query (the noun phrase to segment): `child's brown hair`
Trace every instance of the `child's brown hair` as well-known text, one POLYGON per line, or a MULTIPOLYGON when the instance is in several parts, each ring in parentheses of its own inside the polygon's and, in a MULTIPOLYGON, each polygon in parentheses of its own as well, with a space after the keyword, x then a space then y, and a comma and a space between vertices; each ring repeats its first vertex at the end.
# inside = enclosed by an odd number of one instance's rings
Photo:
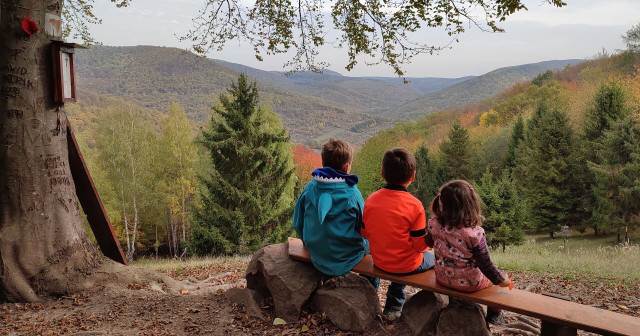
POLYGON ((456 228, 481 226, 485 219, 481 210, 481 201, 469 182, 462 180, 453 180, 444 184, 440 189, 438 194, 433 200, 430 207, 432 213, 442 225, 451 228, 456 228))
POLYGON ((338 170, 342 171, 345 165, 351 163, 353 158, 353 148, 346 142, 342 140, 331 138, 329 138, 326 143, 323 144, 322 148, 321 157, 323 166, 333 168, 334 170, 338 170))
POLYGON ((416 158, 406 149, 397 147, 386 151, 383 157, 382 168, 385 181, 389 184, 398 185, 402 185, 411 179, 416 169, 416 158))

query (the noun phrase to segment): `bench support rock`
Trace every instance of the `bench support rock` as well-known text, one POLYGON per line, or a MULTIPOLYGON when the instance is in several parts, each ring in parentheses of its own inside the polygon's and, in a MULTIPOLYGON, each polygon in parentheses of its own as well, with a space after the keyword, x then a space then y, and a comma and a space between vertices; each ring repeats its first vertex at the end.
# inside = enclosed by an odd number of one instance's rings
POLYGON ((442 310, 447 306, 449 299, 447 296, 424 290, 421 291, 410 297, 405 304, 403 308, 401 317, 402 321, 406 323, 415 336, 422 335, 435 335, 436 331, 436 327, 442 310))
POLYGON ((454 297, 449 297, 449 304, 442 310, 437 326, 436 336, 460 336, 464 335, 485 336, 492 336, 486 324, 484 311, 480 305, 464 300, 458 299, 454 297))
POLYGON ((248 316, 261 320, 265 320, 265 317, 262 311, 261 305, 264 299, 260 293, 256 291, 250 289, 244 288, 229 288, 224 294, 227 299, 232 302, 244 306, 246 312, 248 316))
POLYGON ((577 329, 552 323, 553 322, 544 321, 543 319, 541 326, 541 336, 577 336, 577 329))
POLYGON ((265 297, 272 297, 275 306, 276 316, 281 318, 288 322, 297 321, 303 304, 308 301, 312 294, 317 288, 322 278, 322 274, 315 269, 312 264, 295 261, 289 258, 288 251, 288 244, 284 243, 267 246, 256 252, 248 265, 246 274, 247 288, 257 291, 265 297))
POLYGON ((340 329, 349 331, 362 332, 368 328, 380 310, 378 297, 374 289, 366 279, 353 273, 350 273, 344 276, 332 278, 317 290, 312 300, 312 304, 316 312, 325 313, 328 319, 340 329))

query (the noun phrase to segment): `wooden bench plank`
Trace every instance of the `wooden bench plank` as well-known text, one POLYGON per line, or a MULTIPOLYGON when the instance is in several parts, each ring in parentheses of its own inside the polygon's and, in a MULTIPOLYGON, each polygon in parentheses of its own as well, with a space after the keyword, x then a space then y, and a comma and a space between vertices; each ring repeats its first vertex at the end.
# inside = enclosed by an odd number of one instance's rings
MULTIPOLYGON (((382 271, 374 266, 370 255, 366 255, 351 271, 372 276, 455 297, 541 319, 549 323, 609 335, 640 335, 640 319, 635 317, 621 314, 593 307, 516 289, 510 290, 496 286, 472 293, 461 292, 438 284, 435 280, 435 274, 433 270, 418 274, 406 276, 399 276, 382 271)), ((311 256, 300 239, 289 237, 289 256, 293 259, 307 262, 311 262, 311 256)))

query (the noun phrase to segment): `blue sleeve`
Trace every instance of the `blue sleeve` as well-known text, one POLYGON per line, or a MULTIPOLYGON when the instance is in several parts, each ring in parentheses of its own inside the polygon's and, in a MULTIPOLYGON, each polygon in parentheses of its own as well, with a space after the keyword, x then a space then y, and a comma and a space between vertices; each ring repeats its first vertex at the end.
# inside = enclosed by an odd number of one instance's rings
POLYGON ((363 218, 364 200, 361 194, 357 188, 356 189, 355 197, 356 205, 355 203, 356 211, 356 218, 355 229, 358 234, 361 234, 361 231, 363 227, 363 218))
POLYGON ((297 234, 300 239, 303 240, 304 216, 304 199, 305 193, 303 192, 299 197, 294 208, 293 223, 293 227, 297 234))

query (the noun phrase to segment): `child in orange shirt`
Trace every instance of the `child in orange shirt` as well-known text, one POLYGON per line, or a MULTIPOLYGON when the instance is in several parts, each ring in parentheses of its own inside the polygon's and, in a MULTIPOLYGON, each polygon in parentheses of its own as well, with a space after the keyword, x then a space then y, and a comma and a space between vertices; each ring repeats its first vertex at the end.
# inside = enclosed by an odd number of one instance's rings
MULTIPOLYGON (((383 159, 382 176, 387 183, 385 187, 371 194, 365 202, 363 216, 362 236, 369 240, 371 254, 376 267, 390 273, 406 275, 424 272, 434 267, 434 257, 432 253, 426 252, 428 248, 425 241, 426 229, 426 218, 423 204, 407 191, 407 187, 414 181, 416 172, 416 161, 414 156, 404 148, 394 148, 385 153, 383 159)), ((388 288, 383 314, 392 319, 399 317, 405 301, 405 285, 392 282, 388 288)), ((379 284, 379 278, 367 277, 377 291, 379 284)))

